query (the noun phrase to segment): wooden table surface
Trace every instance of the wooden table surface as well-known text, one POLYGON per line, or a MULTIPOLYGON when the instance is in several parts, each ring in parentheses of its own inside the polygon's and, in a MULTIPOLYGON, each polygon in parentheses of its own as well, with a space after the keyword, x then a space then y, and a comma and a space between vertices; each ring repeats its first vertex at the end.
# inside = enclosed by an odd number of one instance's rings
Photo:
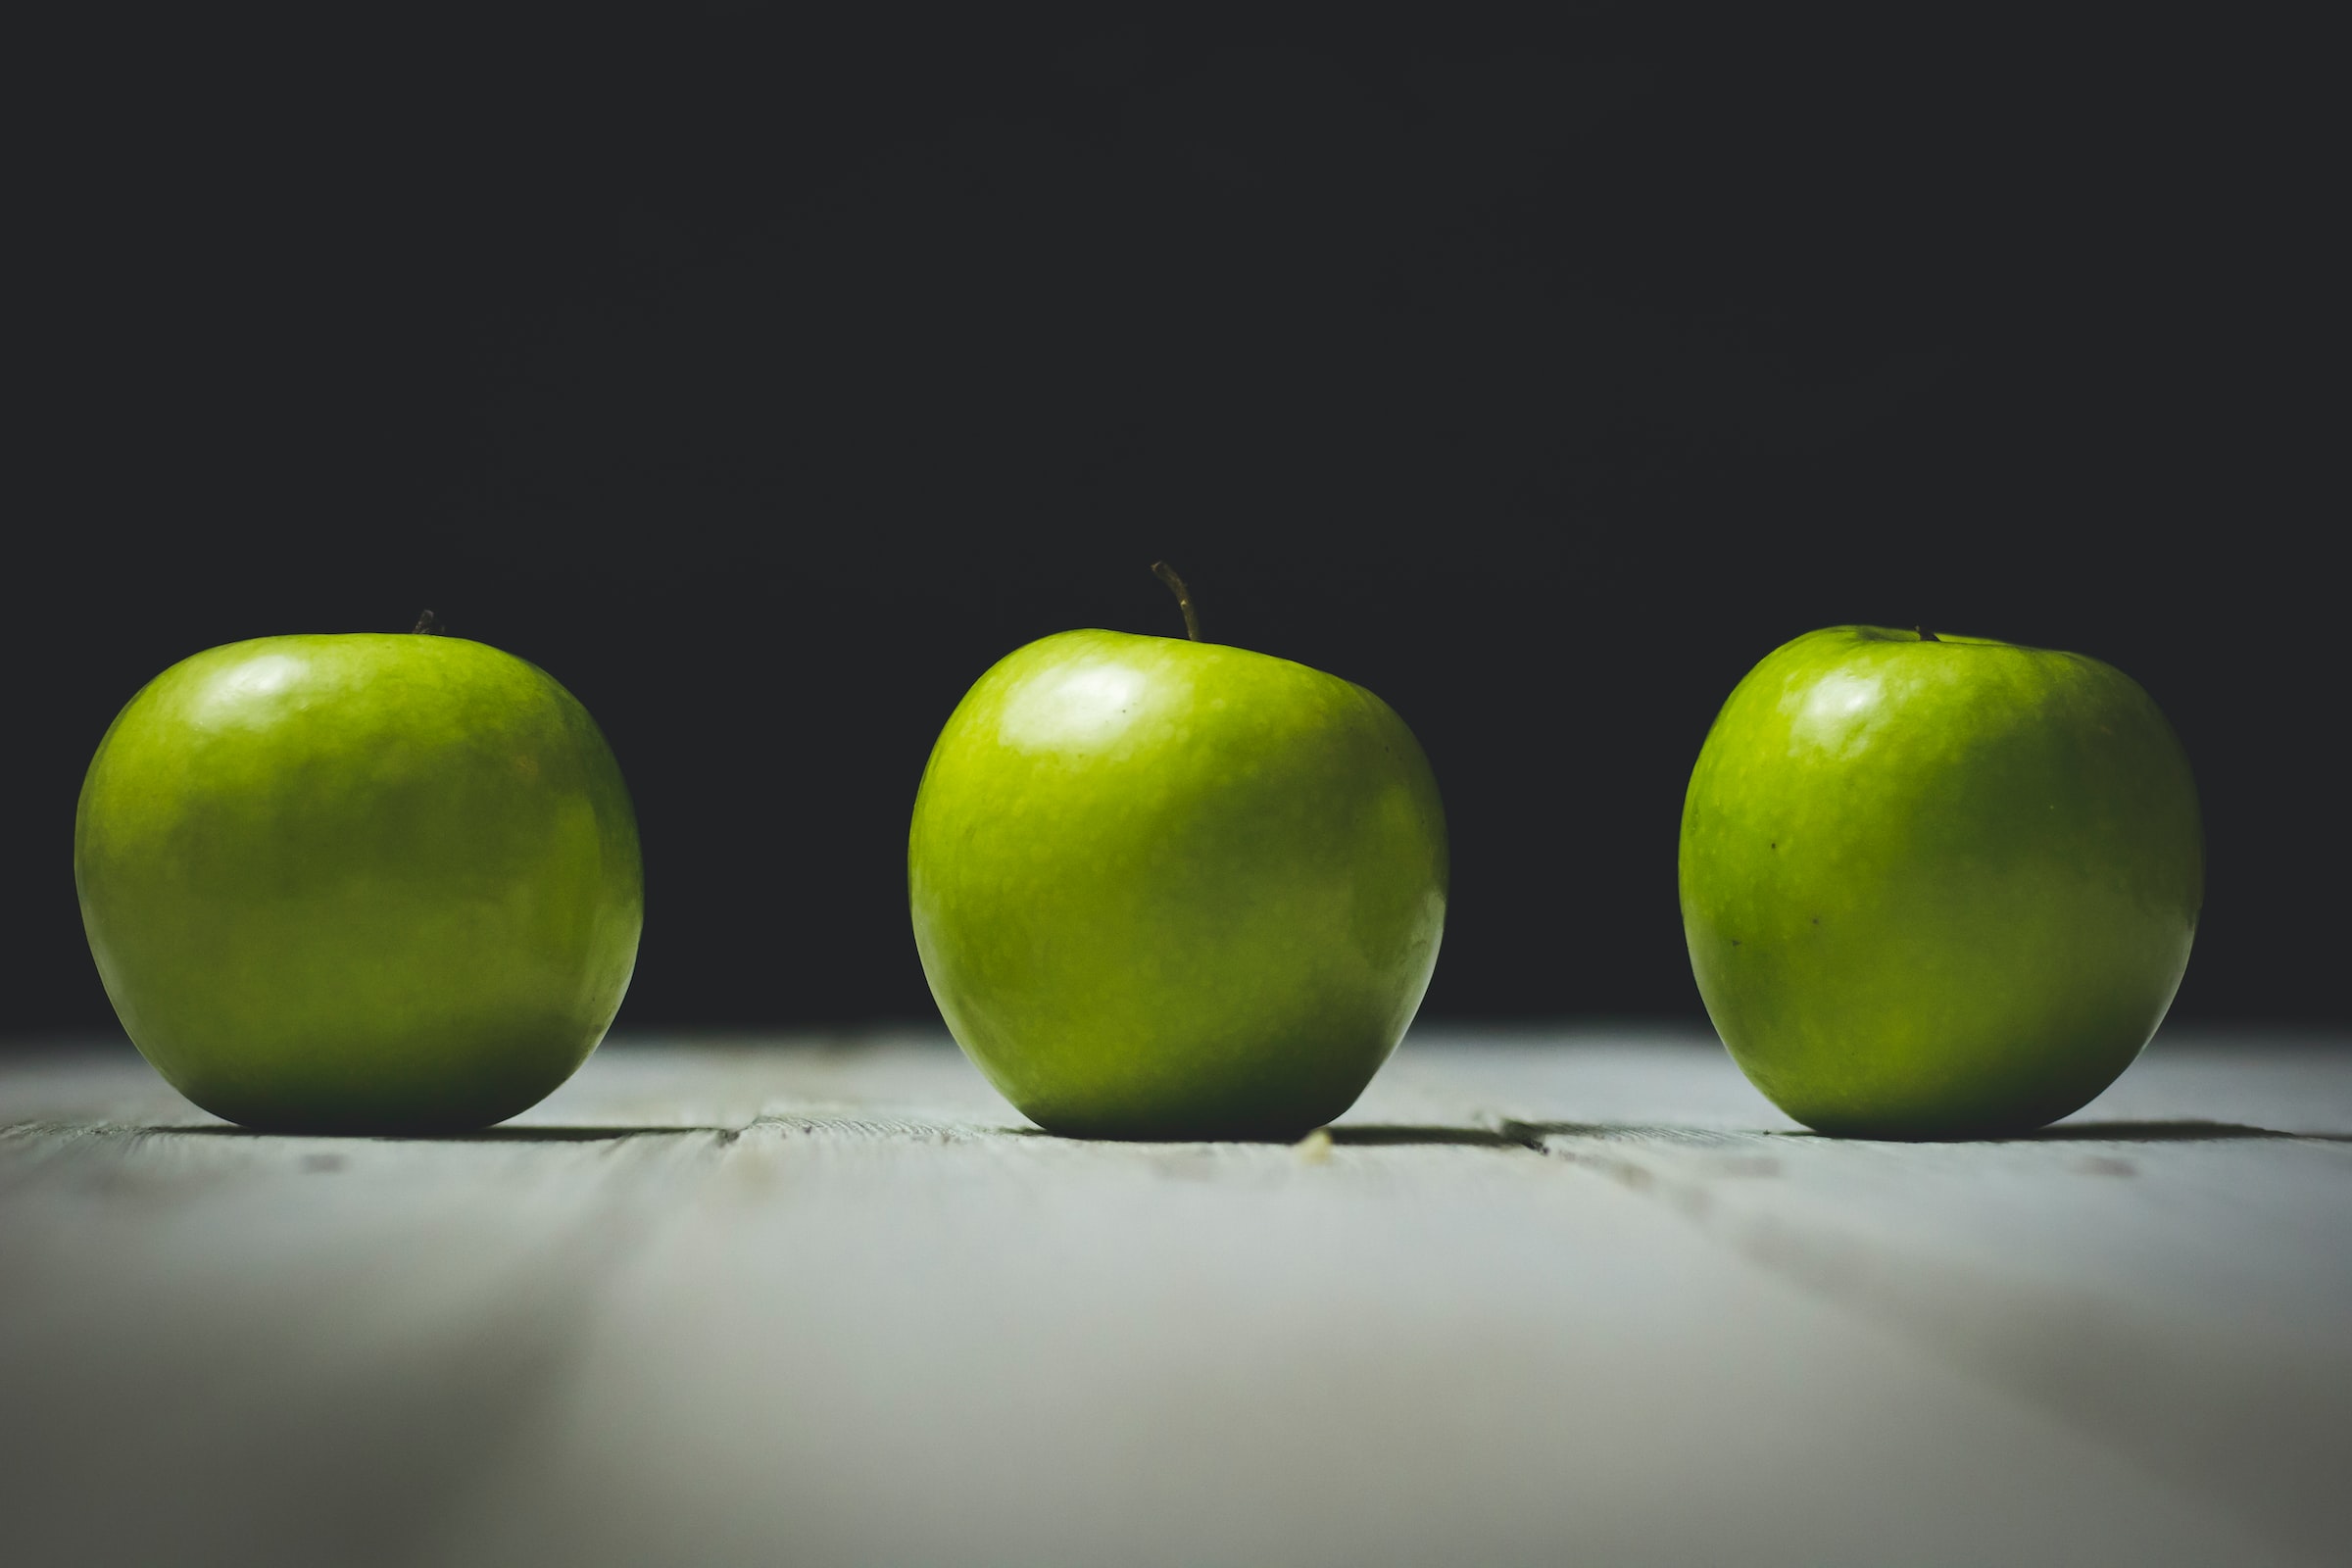
POLYGON ((2039 1138, 1910 1147, 1807 1136, 1756 1097, 1710 1040, 1605 1031, 1414 1038, 1326 1144, 1085 1145, 1029 1131, 949 1046, 930 1036, 608 1045, 567 1088, 514 1124, 469 1140, 392 1141, 247 1136, 182 1103, 122 1046, 0 1058, 0 1558, 10 1563, 438 1564, 2257 1564, 2352 1560, 2352 1040, 2166 1039, 2088 1111, 2039 1138))

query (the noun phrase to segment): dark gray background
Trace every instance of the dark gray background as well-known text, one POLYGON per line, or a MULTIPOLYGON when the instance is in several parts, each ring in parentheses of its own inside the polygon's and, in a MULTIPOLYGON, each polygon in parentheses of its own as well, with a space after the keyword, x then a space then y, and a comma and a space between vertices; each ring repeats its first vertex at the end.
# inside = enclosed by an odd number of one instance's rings
POLYGON ((649 929, 625 1025, 796 1024, 929 1015, 903 910, 903 826, 929 740, 968 681, 1019 642, 1075 625, 1176 631, 1148 563, 1165 555, 1192 577, 1210 635, 1336 670, 1387 696, 1432 754, 1456 838, 1454 912, 1428 1009, 1439 1016, 1696 1015, 1672 892, 1675 829, 1687 768, 1723 695, 1780 640, 1838 620, 1921 623, 2097 654, 2140 678, 2180 728, 2206 796, 2212 889, 2182 1016, 2340 1020, 2342 611, 2311 552, 2334 523, 2315 449, 2331 412, 2302 368, 2320 322, 2312 111, 2272 38, 2122 32, 2060 9, 1567 5, 1539 27, 1444 15, 1342 29, 1185 8, 1117 31, 1074 9, 965 16, 738 3, 590 20, 502 12, 255 24, 113 12, 48 43, 16 245, 36 275, 18 298, 38 415, 19 432, 5 881, 15 1035, 110 1027, 74 911, 69 832, 78 774, 110 716, 146 677, 206 645, 270 632, 407 627, 419 610, 547 666, 604 722, 637 794, 649 865, 649 929))

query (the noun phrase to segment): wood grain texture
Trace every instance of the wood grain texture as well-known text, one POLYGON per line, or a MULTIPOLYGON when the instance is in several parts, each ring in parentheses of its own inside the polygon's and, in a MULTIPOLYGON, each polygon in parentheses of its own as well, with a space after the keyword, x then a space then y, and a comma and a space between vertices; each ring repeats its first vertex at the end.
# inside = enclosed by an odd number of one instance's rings
POLYGON ((1304 1146, 1076 1144, 1028 1130, 952 1050, 930 1036, 615 1045, 530 1115, 477 1139, 403 1141, 250 1137, 187 1107, 124 1050, 26 1057, 0 1067, 0 1549, 14 1562, 266 1563, 2286 1563, 2340 1554, 2352 1366, 2352 1050, 2272 1041, 2168 1042, 2074 1122, 2035 1140, 1908 1147, 1816 1139, 1779 1117, 1707 1042, 1607 1032, 1415 1039, 1331 1138, 1304 1146))

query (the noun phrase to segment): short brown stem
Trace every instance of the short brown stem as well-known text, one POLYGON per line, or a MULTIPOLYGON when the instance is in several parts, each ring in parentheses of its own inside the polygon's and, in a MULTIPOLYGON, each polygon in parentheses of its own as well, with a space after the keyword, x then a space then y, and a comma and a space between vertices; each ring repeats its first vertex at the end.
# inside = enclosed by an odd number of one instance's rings
POLYGON ((413 628, 413 634, 420 635, 437 634, 435 612, 426 608, 421 612, 413 628))

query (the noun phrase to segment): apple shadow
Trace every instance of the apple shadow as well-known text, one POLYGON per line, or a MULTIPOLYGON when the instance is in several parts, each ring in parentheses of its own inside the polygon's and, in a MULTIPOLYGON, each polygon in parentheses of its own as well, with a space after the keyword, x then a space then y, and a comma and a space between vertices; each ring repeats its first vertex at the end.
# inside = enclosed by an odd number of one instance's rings
MULTIPOLYGON (((2352 1145, 2352 1134, 2298 1132, 2202 1119, 2133 1120, 2072 1122, 2034 1130, 1974 1137, 1895 1139, 1826 1133, 1806 1128, 1752 1129, 1740 1136, 1838 1143, 1939 1144, 1954 1145, 2048 1142, 2177 1143, 2250 1141, 2315 1142, 2352 1145)), ((1501 1143, 1537 1148, 1545 1138, 1596 1138, 1613 1140, 1681 1139, 1695 1131, 1663 1124, 1603 1124, 1513 1121, 1507 1125, 1513 1136, 1495 1139, 1501 1143)))
POLYGON ((2137 1120, 2072 1122, 2024 1131, 1970 1136, 1910 1139, 1873 1139, 1804 1130, 1780 1131, 1770 1136, 1844 1142, 1932 1143, 1949 1145, 1990 1145, 2024 1143, 2113 1143, 2135 1144, 2250 1142, 2307 1142, 2352 1144, 2352 1134, 2294 1132, 2244 1124, 2196 1119, 2159 1121, 2137 1120))
MULTIPOLYGON (((1528 1145, 1505 1134, 1483 1128, 1395 1124, 1353 1124, 1323 1127, 1335 1147, 1446 1146, 1524 1150, 1528 1145)), ((1155 1146, 1232 1145, 1237 1147, 1291 1148, 1301 1142, 1298 1135, 1256 1137, 1243 1136, 1192 1139, 1095 1137, 1057 1133, 1038 1127, 1003 1127, 990 1130, 1000 1136, 1082 1144, 1155 1146)))
POLYGON ((1397 1124, 1365 1124, 1329 1127, 1328 1133, 1334 1145, 1355 1147, 1443 1146, 1525 1150, 1528 1146, 1522 1140, 1486 1128, 1397 1124))
POLYGON ((372 1142, 402 1144, 589 1143, 646 1137, 698 1134, 716 1135, 728 1140, 740 1135, 741 1128, 701 1125, 636 1125, 591 1126, 550 1125, 498 1126, 467 1133, 426 1132, 413 1134, 358 1131, 286 1131, 245 1128, 231 1124, 182 1125, 165 1124, 124 1128, 136 1136, 210 1138, 258 1141, 295 1139, 358 1143, 372 1142))
POLYGON ((655 1125, 588 1126, 552 1125, 501 1126, 462 1135, 423 1135, 425 1141, 483 1143, 591 1142, 693 1134, 714 1135, 729 1142, 746 1130, 742 1127, 679 1124, 655 1125))
POLYGON ((2326 1133, 2297 1133, 2243 1124, 2194 1119, 2172 1121, 2099 1121, 2072 1122, 1982 1142, 2209 1142, 2273 1140, 2352 1143, 2352 1135, 2326 1133))

